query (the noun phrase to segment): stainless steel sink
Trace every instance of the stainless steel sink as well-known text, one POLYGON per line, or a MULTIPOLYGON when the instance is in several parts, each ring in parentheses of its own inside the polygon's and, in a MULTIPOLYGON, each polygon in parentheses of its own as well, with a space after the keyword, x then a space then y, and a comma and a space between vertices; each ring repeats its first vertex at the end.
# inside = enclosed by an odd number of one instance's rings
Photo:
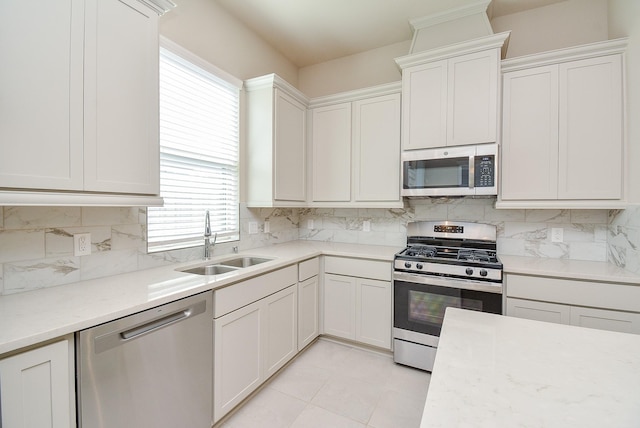
POLYGON ((233 267, 238 268, 243 268, 248 267, 274 260, 270 258, 250 257, 239 257, 237 258, 228 260, 218 263, 221 265, 233 267))
POLYGON ((203 275, 215 275, 227 273, 232 272, 238 270, 238 267, 228 266, 224 266, 217 264, 215 265, 210 265, 198 266, 193 268, 182 270, 180 271, 182 272, 203 275))

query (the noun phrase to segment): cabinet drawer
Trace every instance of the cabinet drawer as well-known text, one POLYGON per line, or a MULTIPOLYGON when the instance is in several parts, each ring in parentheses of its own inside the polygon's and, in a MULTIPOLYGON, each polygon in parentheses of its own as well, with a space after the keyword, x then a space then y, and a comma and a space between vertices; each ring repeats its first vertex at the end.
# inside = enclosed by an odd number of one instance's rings
POLYGON ((570 324, 571 312, 571 306, 552 303, 524 300, 511 298, 507 298, 506 301, 507 302, 506 315, 514 317, 562 324, 570 324))
POLYGON ((636 286, 617 283, 611 283, 522 275, 507 274, 506 279, 506 291, 508 297, 512 297, 574 305, 627 311, 640 312, 640 287, 636 286))
POLYGON ((214 290, 214 318, 217 318, 281 290, 297 283, 297 266, 293 265, 288 267, 249 279, 218 290, 214 290))
POLYGON ((349 276, 382 280, 386 281, 390 281, 392 272, 391 262, 368 260, 352 258, 347 258, 327 256, 325 259, 325 273, 330 273, 349 276))
POLYGON ((315 258, 311 259, 299 263, 298 268, 298 281, 301 282, 307 279, 319 274, 319 258, 315 258))

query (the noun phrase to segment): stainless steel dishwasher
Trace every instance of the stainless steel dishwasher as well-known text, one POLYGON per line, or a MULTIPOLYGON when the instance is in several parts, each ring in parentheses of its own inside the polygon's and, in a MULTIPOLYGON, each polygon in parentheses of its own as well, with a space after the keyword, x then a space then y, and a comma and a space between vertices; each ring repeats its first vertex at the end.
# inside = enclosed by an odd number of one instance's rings
POLYGON ((210 428, 212 423, 212 391, 213 337, 212 292, 207 292, 142 312, 76 333, 78 405, 78 422, 80 428, 175 428, 179 427, 200 428, 210 428))

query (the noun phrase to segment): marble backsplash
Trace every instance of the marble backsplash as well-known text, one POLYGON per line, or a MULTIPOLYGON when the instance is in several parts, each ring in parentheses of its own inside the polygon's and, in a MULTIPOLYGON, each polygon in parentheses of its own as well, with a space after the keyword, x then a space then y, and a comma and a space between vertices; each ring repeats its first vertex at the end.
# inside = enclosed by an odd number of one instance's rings
POLYGON ((405 246, 407 222, 425 220, 455 220, 487 223, 496 225, 498 234, 497 242, 499 254, 538 257, 563 258, 596 261, 608 261, 607 247, 609 214, 608 210, 495 210, 495 198, 411 199, 403 209, 306 209, 300 211, 300 239, 304 239, 401 246, 405 246), (551 228, 563 228, 563 242, 557 243, 551 241, 551 228), (363 221, 370 221, 370 232, 363 232, 363 221), (314 225, 310 229, 310 219, 314 225))
MULTIPOLYGON (((62 207, 0 207, 0 294, 9 294, 151 268, 163 265, 202 259, 203 247, 146 254, 146 208, 62 207), (73 234, 91 232, 91 255, 78 257, 73 255, 73 234)), ((217 244, 212 254, 219 255, 232 253, 235 245, 241 251, 276 243, 298 239, 298 211, 291 209, 250 209, 240 206, 241 241, 217 244), (249 222, 256 222, 260 226, 257 234, 249 234, 249 222), (269 221, 270 233, 264 233, 264 221, 269 221)))
MULTIPOLYGON (((411 221, 443 219, 489 223, 497 226, 499 254, 600 261, 610 261, 633 272, 640 273, 640 205, 619 211, 595 210, 495 210, 493 198, 413 199, 400 209, 366 209, 348 208, 324 209, 240 208, 241 241, 215 245, 214 255, 230 254, 237 245, 240 251, 298 239, 330 241, 404 247, 406 239, 406 224, 411 221), (563 228, 564 238, 562 243, 551 242, 551 228, 563 228), (249 222, 258 223, 258 233, 249 234, 249 222), (264 232, 264 221, 269 221, 269 233, 264 232), (370 230, 364 231, 365 220, 369 222, 370 230)), ((0 207, 0 294, 9 294, 150 268, 163 265, 202 259, 202 247, 146 254, 146 210, 141 208, 37 207, 0 207), (92 255, 73 257, 73 233, 91 232, 92 255)))

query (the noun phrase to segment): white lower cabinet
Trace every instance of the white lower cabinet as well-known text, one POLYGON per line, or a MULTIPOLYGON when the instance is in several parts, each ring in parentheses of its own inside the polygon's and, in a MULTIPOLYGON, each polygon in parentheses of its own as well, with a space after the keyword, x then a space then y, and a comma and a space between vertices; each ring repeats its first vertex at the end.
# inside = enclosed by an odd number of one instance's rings
POLYGON ((388 281, 384 281, 368 279, 357 279, 356 284, 356 340, 371 345, 387 349, 391 349, 391 285, 388 281))
POLYGON ((315 258, 305 261, 299 264, 298 294, 298 350, 301 350, 311 343, 319 334, 319 258, 315 258))
POLYGON ((297 286, 290 286, 290 287, 264 299, 265 313, 265 336, 263 341, 265 347, 264 370, 265 380, 275 373, 297 354, 298 349, 297 342, 298 329, 297 328, 297 309, 298 305, 297 292, 297 286))
POLYGON ((335 257, 326 257, 323 287, 323 330, 324 334, 335 336, 386 349, 391 349, 391 326, 392 322, 391 283, 391 265, 387 262, 335 257))
POLYGON ((73 353, 74 345, 73 338, 69 337, 62 340, 17 354, 0 360, 0 405, 1 417, 0 426, 8 428, 64 428, 75 427, 75 398, 73 353))
POLYGON ((621 332, 640 334, 640 287, 617 283, 607 283, 592 281, 522 275, 506 274, 506 315, 535 320, 621 332))
POLYGON ((214 321, 214 422, 216 422, 238 404, 260 385, 262 378, 261 374, 262 348, 261 340, 262 332, 263 306, 259 301, 222 317, 214 321))
POLYGON ((297 320, 298 297, 297 288, 297 266, 291 266, 218 290, 214 291, 214 397, 213 423, 218 421, 289 361, 298 351, 297 339, 298 335, 297 320))
POLYGON ((507 298, 507 305, 506 314, 510 316, 540 321, 550 322, 560 324, 570 324, 570 306, 560 304, 519 299, 507 298))

